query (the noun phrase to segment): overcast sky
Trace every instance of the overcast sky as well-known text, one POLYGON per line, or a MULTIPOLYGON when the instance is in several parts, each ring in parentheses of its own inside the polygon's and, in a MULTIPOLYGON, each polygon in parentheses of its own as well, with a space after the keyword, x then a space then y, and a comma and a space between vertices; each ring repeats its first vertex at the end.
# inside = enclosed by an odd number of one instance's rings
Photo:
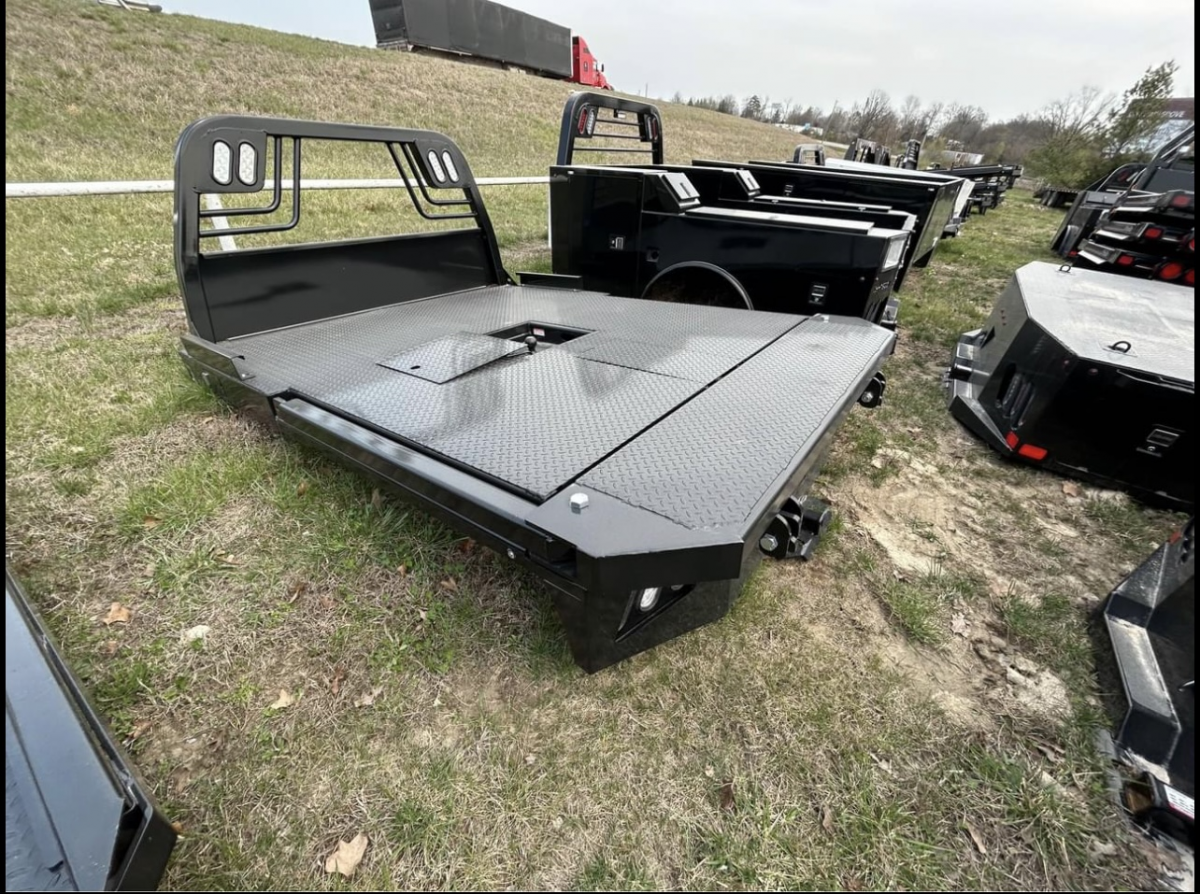
MULTIPOLYGON (((840 0, 508 0, 506 5, 548 18, 584 36, 618 90, 655 96, 751 94, 829 109, 837 102, 843 108, 875 88, 885 89, 898 105, 905 96, 982 106, 995 119, 1032 111, 1087 84, 1120 93, 1147 67, 1173 58, 1182 66, 1176 80, 1176 96, 1195 95, 1195 10, 1192 0, 1008 0, 982 3, 977 0, 840 0)), ((362 45, 375 44, 368 0, 160 0, 165 9, 362 45)))

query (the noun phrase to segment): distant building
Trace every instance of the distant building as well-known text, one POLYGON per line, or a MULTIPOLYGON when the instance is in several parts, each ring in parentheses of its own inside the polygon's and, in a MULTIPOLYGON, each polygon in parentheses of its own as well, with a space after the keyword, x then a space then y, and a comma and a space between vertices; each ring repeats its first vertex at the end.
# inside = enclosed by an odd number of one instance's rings
POLYGON ((1167 100, 1166 109, 1167 120, 1148 141, 1150 147, 1157 147, 1172 139, 1180 133, 1190 124, 1195 123, 1195 97, 1189 98, 1174 98, 1167 100))

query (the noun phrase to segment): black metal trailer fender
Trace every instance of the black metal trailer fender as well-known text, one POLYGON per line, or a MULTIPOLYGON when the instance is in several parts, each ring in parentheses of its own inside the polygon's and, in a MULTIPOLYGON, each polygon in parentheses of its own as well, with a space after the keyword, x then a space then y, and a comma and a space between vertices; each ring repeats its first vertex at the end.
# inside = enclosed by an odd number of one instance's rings
POLYGON ((453 141, 435 132, 231 116, 201 120, 183 131, 176 153, 176 262, 191 330, 183 339, 181 357, 194 376, 234 404, 255 408, 272 418, 284 435, 324 449, 538 576, 550 589, 577 664, 592 672, 724 616, 760 558, 809 554, 829 515, 808 493, 837 428, 855 403, 878 404, 884 384, 879 370, 892 349, 895 334, 861 319, 799 316, 628 299, 574 289, 570 278, 539 274, 516 286, 500 264, 497 241, 467 161, 453 141), (392 158, 413 208, 430 220, 461 225, 425 233, 207 252, 218 237, 290 230, 303 219, 299 175, 303 147, 314 141, 353 142, 392 158), (290 216, 277 224, 216 229, 202 225, 217 215, 236 222, 261 210, 227 201, 219 213, 200 207, 204 193, 266 193, 268 209, 290 191, 290 216), (285 184, 276 160, 268 177, 264 158, 282 158, 290 146, 292 181, 285 184))
POLYGON ((1139 785, 1143 798, 1126 798, 1126 806, 1142 817, 1185 840, 1194 839, 1195 755, 1195 697, 1194 693, 1195 625, 1195 518, 1172 536, 1112 591, 1103 613, 1124 690, 1126 710, 1116 727, 1115 743, 1158 771, 1139 785))
POLYGON ((177 839, 172 826, 156 809, 126 759, 90 703, 6 565, 6 891, 111 890, 148 890, 156 888, 177 839))

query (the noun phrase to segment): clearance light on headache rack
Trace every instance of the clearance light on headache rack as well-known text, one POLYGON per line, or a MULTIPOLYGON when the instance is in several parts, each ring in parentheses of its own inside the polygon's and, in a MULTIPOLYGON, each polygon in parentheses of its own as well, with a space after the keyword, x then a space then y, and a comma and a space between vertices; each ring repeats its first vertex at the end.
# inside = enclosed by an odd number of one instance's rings
POLYGON ((1175 195, 1171 200, 1171 206, 1178 208, 1185 208, 1192 207, 1194 203, 1194 197, 1187 194, 1175 195))
POLYGON ((446 183, 446 173, 436 152, 432 149, 427 152, 427 160, 434 178, 439 183, 446 183))
POLYGON ((1154 226, 1147 226, 1142 234, 1144 238, 1154 240, 1160 239, 1164 236, 1164 231, 1162 228, 1154 226))
POLYGON ((1132 255, 1126 254, 1122 254, 1117 258, 1116 263, 1120 266, 1133 266, 1137 260, 1132 255))
POLYGON ((243 142, 239 144, 238 155, 238 179, 243 185, 253 186, 256 181, 258 153, 254 146, 247 142, 243 142))
POLYGON ((228 143, 218 140, 213 144, 212 157, 212 168, 211 172, 213 180, 220 184, 227 185, 232 181, 232 149, 228 143))

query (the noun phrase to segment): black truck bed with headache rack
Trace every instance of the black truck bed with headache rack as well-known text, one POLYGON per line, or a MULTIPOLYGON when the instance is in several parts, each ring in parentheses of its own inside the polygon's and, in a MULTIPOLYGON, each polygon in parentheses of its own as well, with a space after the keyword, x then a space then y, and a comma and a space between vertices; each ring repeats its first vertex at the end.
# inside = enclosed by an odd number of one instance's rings
POLYGON ((193 374, 233 403, 267 411, 285 434, 323 448, 351 466, 374 475, 458 529, 535 572, 550 587, 576 661, 591 672, 724 615, 761 556, 807 555, 829 516, 807 493, 838 425, 855 403, 877 404, 883 385, 879 370, 892 349, 894 334, 865 320, 799 316, 647 301, 562 288, 562 278, 542 274, 515 286, 501 267, 494 233, 465 159, 450 139, 428 131, 226 117, 199 121, 182 134, 177 152, 176 259, 192 332, 183 338, 182 357, 193 374), (423 234, 216 252, 200 251, 201 239, 266 231, 270 227, 201 228, 208 217, 254 213, 255 208, 200 209, 202 193, 260 192, 268 185, 265 158, 275 157, 271 207, 292 192, 291 214, 276 230, 291 229, 300 218, 299 182, 284 185, 280 162, 289 143, 296 178, 302 146, 314 141, 373 143, 393 159, 419 214, 467 225, 423 234))

